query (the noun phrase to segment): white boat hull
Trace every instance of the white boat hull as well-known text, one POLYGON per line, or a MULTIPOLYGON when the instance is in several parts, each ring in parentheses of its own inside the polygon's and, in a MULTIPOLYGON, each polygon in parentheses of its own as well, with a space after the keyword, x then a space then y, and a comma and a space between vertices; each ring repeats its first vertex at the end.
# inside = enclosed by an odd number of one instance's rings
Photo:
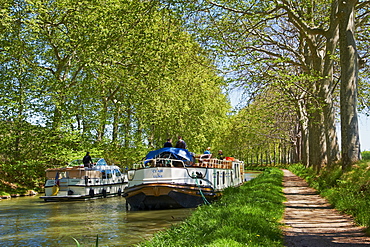
POLYGON ((197 164, 187 167, 151 167, 133 170, 129 171, 129 181, 124 194, 130 210, 153 209, 176 208, 192 208, 202 204, 210 202, 218 198, 224 189, 231 186, 238 186, 243 183, 244 179, 243 174, 244 166, 243 162, 237 161, 216 161, 212 164, 208 163, 197 164))
POLYGON ((41 196, 40 198, 46 201, 74 200, 83 200, 109 197, 116 196, 121 196, 127 184, 127 175, 121 173, 119 167, 115 166, 108 166, 104 160, 105 159, 100 159, 94 167, 88 168, 78 166, 62 168, 48 169, 46 172, 47 180, 44 187, 45 189, 45 196, 41 196))

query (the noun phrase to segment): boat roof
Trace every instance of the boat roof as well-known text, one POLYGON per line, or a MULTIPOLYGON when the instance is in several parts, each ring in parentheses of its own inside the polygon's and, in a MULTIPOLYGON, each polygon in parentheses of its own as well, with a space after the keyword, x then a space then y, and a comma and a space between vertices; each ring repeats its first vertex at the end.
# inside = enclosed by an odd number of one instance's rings
POLYGON ((170 147, 167 147, 149 152, 146 156, 145 159, 146 160, 157 158, 169 158, 176 159, 180 160, 193 161, 193 154, 186 149, 176 148, 170 147))
MULTIPOLYGON (((99 170, 112 169, 116 169, 120 170, 120 168, 118 166, 114 165, 108 165, 108 164, 104 158, 92 158, 93 163, 95 164, 92 168, 92 169, 99 170)), ((82 165, 83 164, 82 159, 76 159, 78 160, 73 160, 69 165, 73 167, 76 166, 82 165)))

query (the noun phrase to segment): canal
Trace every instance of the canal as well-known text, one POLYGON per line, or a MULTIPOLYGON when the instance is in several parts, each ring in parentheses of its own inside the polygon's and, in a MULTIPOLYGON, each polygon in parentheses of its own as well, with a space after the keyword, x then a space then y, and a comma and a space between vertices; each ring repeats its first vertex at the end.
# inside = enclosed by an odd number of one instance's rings
MULTIPOLYGON (((5 200, 0 201, 0 246, 8 247, 13 246, 25 246, 29 247, 34 246, 77 246, 74 238, 83 246, 95 246, 95 242, 97 237, 99 238, 99 246, 132 246, 151 236, 156 232, 164 229, 183 220, 190 215, 193 209, 156 210, 150 211, 126 211, 125 198, 119 197, 109 198, 85 201, 57 202, 50 202, 46 203, 36 195, 35 197, 22 197, 5 200)), ((254 178, 259 173, 247 173, 246 180, 254 178)))

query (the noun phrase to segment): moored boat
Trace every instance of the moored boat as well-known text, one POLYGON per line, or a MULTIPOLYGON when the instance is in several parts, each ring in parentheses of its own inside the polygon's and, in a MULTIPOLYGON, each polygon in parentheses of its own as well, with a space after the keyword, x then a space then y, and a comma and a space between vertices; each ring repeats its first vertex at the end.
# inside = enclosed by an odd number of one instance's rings
POLYGON ((135 164, 133 169, 128 171, 128 185, 125 189, 123 195, 126 199, 129 210, 155 209, 178 208, 192 208, 205 203, 210 203, 219 197, 224 189, 230 186, 238 186, 242 184, 244 180, 244 162, 228 157, 222 160, 216 158, 212 158, 211 155, 194 155, 185 149, 175 148, 162 148, 157 150, 149 152, 141 164, 135 164))
POLYGON ((104 159, 93 158, 93 163, 91 167, 84 167, 81 160, 72 161, 69 166, 62 168, 47 169, 46 171, 45 196, 41 196, 40 198, 46 201, 77 200, 83 200, 116 196, 121 196, 127 184, 127 174, 121 172, 120 167, 113 165, 108 165, 104 159))

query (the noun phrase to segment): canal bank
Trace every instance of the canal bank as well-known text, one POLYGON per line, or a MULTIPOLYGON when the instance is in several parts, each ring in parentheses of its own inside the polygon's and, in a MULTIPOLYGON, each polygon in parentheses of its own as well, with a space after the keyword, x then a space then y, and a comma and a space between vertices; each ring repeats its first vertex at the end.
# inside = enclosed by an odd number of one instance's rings
POLYGON ((286 198, 285 207, 286 207, 283 221, 285 225, 284 232, 285 246, 290 247, 304 247, 338 246, 355 247, 370 246, 370 238, 364 235, 364 228, 356 226, 352 218, 347 215, 342 214, 333 208, 327 201, 319 195, 315 189, 309 187, 305 181, 288 170, 283 170, 284 174, 283 183, 283 192, 286 198))
POLYGON ((174 228, 157 234, 152 238, 140 245, 148 247, 163 246, 245 246, 262 246, 315 247, 337 246, 356 247, 370 246, 370 238, 364 234, 364 228, 356 226, 351 217, 341 214, 330 206, 326 200, 320 197, 314 189, 310 188, 304 180, 287 170, 279 170, 281 174, 274 168, 267 170, 257 178, 245 184, 239 188, 226 191, 221 201, 211 206, 204 206, 195 211, 185 222, 174 228))
POLYGON ((211 246, 283 246, 281 226, 281 221, 284 210, 283 203, 285 199, 282 193, 282 183, 283 173, 280 169, 274 168, 267 168, 265 171, 255 178, 239 187, 226 188, 220 200, 210 205, 204 205, 198 208, 183 222, 178 225, 164 231, 159 232, 139 245, 149 247, 167 246, 176 247, 211 246))

